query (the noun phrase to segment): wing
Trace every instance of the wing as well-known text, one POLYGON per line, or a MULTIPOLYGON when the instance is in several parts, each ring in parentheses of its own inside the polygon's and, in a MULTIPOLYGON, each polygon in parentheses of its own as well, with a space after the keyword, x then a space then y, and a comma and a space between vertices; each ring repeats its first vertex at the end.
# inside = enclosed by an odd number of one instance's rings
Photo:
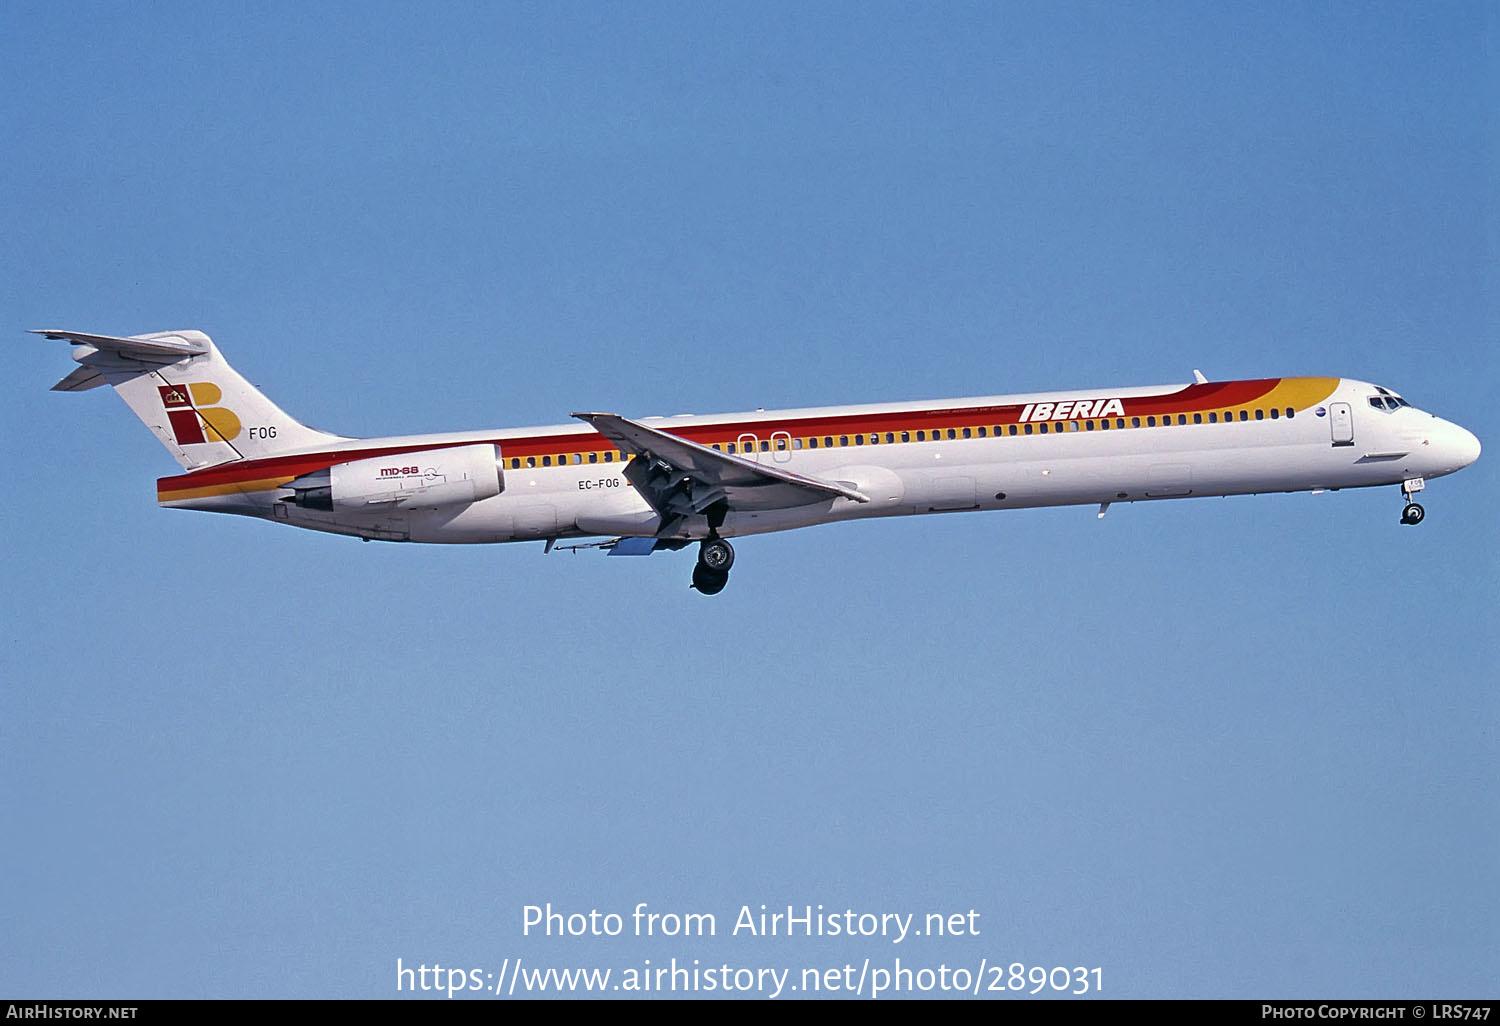
POLYGON ((635 457, 623 473, 664 520, 659 534, 666 534, 687 516, 743 511, 791 508, 843 498, 862 503, 871 499, 847 484, 804 476, 704 446, 610 413, 574 413, 619 448, 635 457))

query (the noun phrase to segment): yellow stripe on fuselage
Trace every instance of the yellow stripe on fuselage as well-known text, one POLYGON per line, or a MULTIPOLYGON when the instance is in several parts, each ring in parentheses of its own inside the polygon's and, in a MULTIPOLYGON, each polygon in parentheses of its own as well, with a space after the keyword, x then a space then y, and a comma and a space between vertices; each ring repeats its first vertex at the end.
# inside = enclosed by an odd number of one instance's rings
POLYGON ((289 476, 279 477, 190 488, 169 490, 158 489, 158 503, 239 493, 244 494, 279 489, 295 478, 289 476))

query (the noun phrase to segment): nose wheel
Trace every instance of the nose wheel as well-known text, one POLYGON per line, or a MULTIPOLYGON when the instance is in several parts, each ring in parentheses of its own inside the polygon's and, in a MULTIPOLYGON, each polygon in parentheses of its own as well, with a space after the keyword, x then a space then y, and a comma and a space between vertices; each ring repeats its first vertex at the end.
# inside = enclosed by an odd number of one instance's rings
POLYGON ((729 570, 734 562, 734 551, 729 542, 721 538, 712 538, 701 543, 695 568, 692 575, 692 587, 706 595, 718 594, 727 584, 729 570))
POLYGON ((1425 483, 1420 477, 1406 480, 1402 484, 1402 494, 1406 504, 1403 509, 1400 521, 1401 525, 1414 525, 1419 524, 1425 519, 1425 509, 1413 499, 1413 495, 1424 489, 1425 483))

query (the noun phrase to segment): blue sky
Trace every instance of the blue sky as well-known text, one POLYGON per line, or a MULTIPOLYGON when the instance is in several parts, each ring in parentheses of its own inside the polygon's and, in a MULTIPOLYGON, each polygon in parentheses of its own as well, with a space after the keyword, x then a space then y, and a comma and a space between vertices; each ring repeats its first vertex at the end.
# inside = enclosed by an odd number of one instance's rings
POLYGON ((311 424, 354 436, 556 423, 581 408, 638 416, 1188 381, 1195 366, 1214 378, 1333 373, 1378 381, 1495 444, 1497 21, 1486 5, 855 5, 262 5, 231 15, 218 5, 14 4, 1 11, 0 300, 15 366, 0 421, 11 444, 0 736, 0 993, 26 997, 395 996, 396 961, 498 972, 502 963, 623 970, 670 961, 764 967, 1101 966, 1106 997, 1467 996, 1492 990, 1499 938, 1494 455, 1428 489, 1426 524, 1399 528, 1396 489, 1194 501, 943 517, 840 526, 743 541, 731 587, 711 601, 687 590, 690 554, 630 560, 502 547, 383 546, 154 506, 153 480, 176 467, 113 395, 47 393, 71 362, 27 327, 123 333, 199 327, 284 408, 311 424), (980 912, 978 936, 909 939, 732 937, 737 911, 760 905, 878 913, 980 912), (714 913, 719 933, 706 939, 523 937, 522 908, 549 902, 563 911, 714 913))

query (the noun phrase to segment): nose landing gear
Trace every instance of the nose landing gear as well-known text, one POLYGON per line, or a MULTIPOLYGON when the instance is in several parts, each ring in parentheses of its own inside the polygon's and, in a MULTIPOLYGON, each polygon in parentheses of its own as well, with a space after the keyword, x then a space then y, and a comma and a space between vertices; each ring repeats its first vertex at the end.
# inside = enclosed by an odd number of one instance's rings
POLYGON ((727 583, 728 573, 734 562, 734 551, 729 542, 721 538, 713 537, 701 543, 698 555, 698 560, 692 575, 692 583, 691 587, 706 595, 713 595, 723 590, 727 583))
POLYGON ((1406 504, 1403 509, 1400 521, 1401 525, 1414 525, 1419 524, 1425 519, 1425 510, 1421 505, 1413 500, 1412 496, 1424 488, 1424 482, 1422 478, 1407 479, 1402 484, 1402 494, 1406 504))

